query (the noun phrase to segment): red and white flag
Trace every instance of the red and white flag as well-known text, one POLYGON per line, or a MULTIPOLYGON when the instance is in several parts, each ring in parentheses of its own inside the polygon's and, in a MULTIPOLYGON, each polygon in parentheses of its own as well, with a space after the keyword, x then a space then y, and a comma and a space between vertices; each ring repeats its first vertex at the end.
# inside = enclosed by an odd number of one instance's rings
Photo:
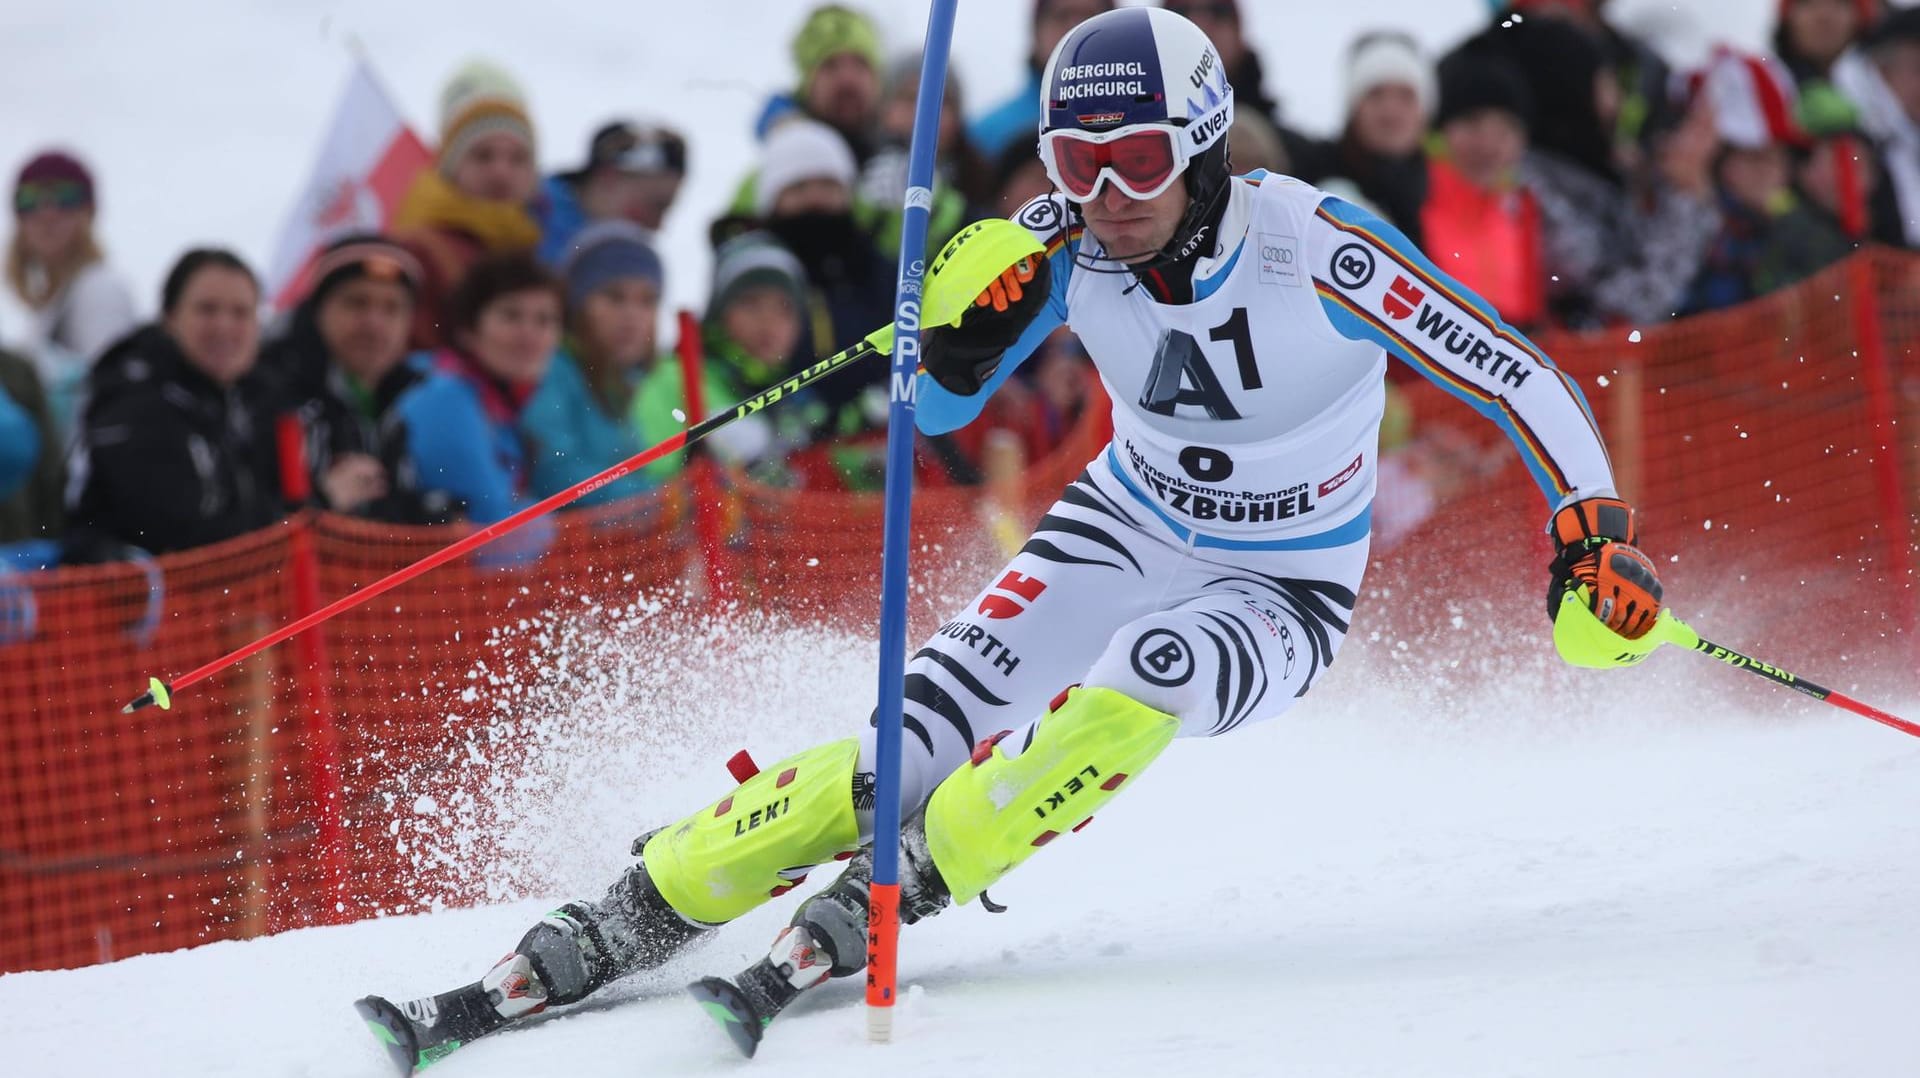
POLYGON ((355 231, 384 231, 417 174, 431 165, 433 155, 402 118, 364 58, 356 57, 352 75, 307 183, 283 225, 269 270, 269 292, 276 310, 286 310, 303 291, 314 253, 333 239, 355 231))

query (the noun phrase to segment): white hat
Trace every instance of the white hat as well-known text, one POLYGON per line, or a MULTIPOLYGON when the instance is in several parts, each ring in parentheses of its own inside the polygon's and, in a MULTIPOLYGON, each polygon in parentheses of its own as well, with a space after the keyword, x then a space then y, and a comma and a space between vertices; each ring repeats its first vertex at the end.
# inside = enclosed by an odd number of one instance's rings
POLYGON ((1411 37, 1395 32, 1367 34, 1354 43, 1348 62, 1345 113, 1350 116, 1358 102, 1375 87, 1388 84, 1406 85, 1414 90, 1424 115, 1431 116, 1436 103, 1437 91, 1433 66, 1423 57, 1411 37))
POLYGON ((762 147, 759 173, 756 183, 756 206, 758 214, 765 217, 782 191, 802 181, 821 178, 836 180, 851 189, 856 177, 857 167, 853 154, 843 137, 831 127, 815 121, 795 118, 781 123, 770 132, 762 147))

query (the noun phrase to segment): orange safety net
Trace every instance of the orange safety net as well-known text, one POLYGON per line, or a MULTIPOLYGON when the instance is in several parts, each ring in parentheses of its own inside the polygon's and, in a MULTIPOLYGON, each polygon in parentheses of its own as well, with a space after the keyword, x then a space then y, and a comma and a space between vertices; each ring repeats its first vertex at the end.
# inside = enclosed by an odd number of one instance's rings
MULTIPOLYGON (((397 528, 322 514, 149 564, 74 568, 0 580, 0 971, 54 968, 477 897, 469 880, 429 878, 396 848, 391 828, 419 774, 457 767, 489 717, 488 696, 512 691, 517 672, 543 659, 536 642, 496 647, 489 630, 563 607, 616 606, 653 587, 704 590, 713 568, 748 605, 864 631, 875 616, 880 496, 783 491, 738 482, 724 490, 725 547, 703 566, 688 485, 556 518, 550 550, 515 562, 511 550, 451 563, 180 694, 172 711, 118 712, 147 674, 180 674, 453 541, 459 530, 397 528)), ((1920 472, 1920 314, 1920 259, 1875 251, 1741 309, 1647 329, 1538 340, 1585 388, 1675 604, 1708 636, 1725 624, 1731 645, 1808 664, 1913 654, 1910 604, 1920 472)), ((1491 653, 1544 645, 1545 504, 1497 429, 1423 382, 1408 388, 1413 440, 1383 457, 1375 558, 1350 649, 1384 638, 1413 664, 1446 664, 1466 645, 1491 653)), ((913 536, 915 633, 937 624, 940 600, 1000 560, 1107 437, 1101 398, 1061 447, 993 488, 932 488, 916 495, 913 536)))
MULTIPOLYGON (((1885 679, 1890 658, 1904 671, 1913 664, 1920 463, 1920 256, 1868 250, 1791 288, 1746 305, 1635 332, 1627 327, 1582 335, 1544 334, 1534 342, 1580 383, 1606 437, 1620 491, 1639 511, 1643 545, 1660 566, 1668 600, 1702 635, 1763 658, 1770 655, 1837 689, 1856 675, 1885 679), (1885 425, 1875 427, 1877 403, 1886 408, 1885 425), (1885 371, 1876 397, 1874 364, 1885 371)), ((1496 429, 1423 382, 1410 394, 1416 415, 1413 457, 1436 456, 1459 472, 1484 464, 1491 473, 1444 490, 1414 532, 1376 559, 1368 590, 1495 597, 1481 616, 1529 630, 1545 627, 1546 503, 1496 429), (1487 587, 1490 576, 1515 576, 1525 586, 1487 587)), ((1432 656, 1453 654, 1446 617, 1403 616, 1398 603, 1359 611, 1355 627, 1371 632, 1390 617, 1392 634, 1432 656)), ((1407 485, 1382 486, 1381 501, 1405 495, 1407 485)))

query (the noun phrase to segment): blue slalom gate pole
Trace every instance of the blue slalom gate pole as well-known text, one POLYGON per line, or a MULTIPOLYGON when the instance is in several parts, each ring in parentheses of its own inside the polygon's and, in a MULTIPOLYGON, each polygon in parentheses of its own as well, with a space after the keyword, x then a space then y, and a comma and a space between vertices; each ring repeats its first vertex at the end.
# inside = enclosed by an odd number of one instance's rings
POLYGON ((897 281, 884 504, 877 729, 876 793, 866 995, 869 1041, 890 1042, 896 991, 901 811, 901 765, 908 570, 915 433, 915 380, 918 365, 927 231, 931 209, 935 154, 957 0, 932 0, 925 42, 911 142, 897 281))

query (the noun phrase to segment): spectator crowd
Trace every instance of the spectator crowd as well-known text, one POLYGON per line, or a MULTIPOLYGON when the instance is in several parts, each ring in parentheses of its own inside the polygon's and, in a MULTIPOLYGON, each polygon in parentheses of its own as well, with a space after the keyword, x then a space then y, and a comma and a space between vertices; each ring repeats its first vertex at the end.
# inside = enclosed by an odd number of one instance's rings
MULTIPOLYGON (((135 557, 204 545, 263 526, 304 505, 400 524, 490 523, 630 456, 691 422, 685 370, 657 335, 666 266, 654 244, 696 150, 678 130, 618 119, 595 131, 577 168, 541 177, 525 90, 505 67, 477 60, 454 72, 440 95, 435 161, 413 181, 386 232, 336 236, 312 258, 295 304, 269 321, 255 270, 224 247, 194 247, 173 264, 150 321, 93 234, 101 183, 74 150, 52 147, 18 168, 4 275, 32 322, 0 355, 0 552, 15 564, 44 565, 135 557)), ((1699 70, 1676 71, 1654 46, 1609 21, 1605 0, 1519 0, 1439 58, 1394 29, 1362 34, 1345 53, 1345 113, 1333 138, 1304 135, 1280 109, 1233 0, 1162 0, 1205 30, 1219 48, 1239 100, 1229 148, 1234 170, 1291 174, 1375 210, 1524 330, 1640 325, 1738 304, 1812 274, 1865 243, 1920 247, 1920 8, 1888 9, 1878 0, 1781 0, 1770 55, 1719 48, 1699 70)), ((705 312, 677 348, 698 350, 699 396, 709 409, 745 397, 850 344, 889 319, 919 57, 888 57, 868 15, 834 3, 812 11, 790 44, 796 77, 758 116, 759 159, 709 233, 716 252, 705 312)), ((950 80, 941 124, 929 250, 972 218, 1006 214, 1049 186, 1034 152, 1042 66, 1060 37, 1112 0, 1033 0, 1028 84, 1002 102, 973 102, 950 80)), ((785 487, 868 490, 879 486, 886 411, 885 368, 875 362, 728 427, 707 441, 710 456, 735 475, 785 487)), ((1057 445, 1087 402, 1087 357, 1062 329, 970 428, 919 442, 920 482, 979 484, 987 431, 1012 430, 1031 458, 1057 445)), ((581 500, 604 504, 671 482, 682 464, 669 458, 581 500)))

